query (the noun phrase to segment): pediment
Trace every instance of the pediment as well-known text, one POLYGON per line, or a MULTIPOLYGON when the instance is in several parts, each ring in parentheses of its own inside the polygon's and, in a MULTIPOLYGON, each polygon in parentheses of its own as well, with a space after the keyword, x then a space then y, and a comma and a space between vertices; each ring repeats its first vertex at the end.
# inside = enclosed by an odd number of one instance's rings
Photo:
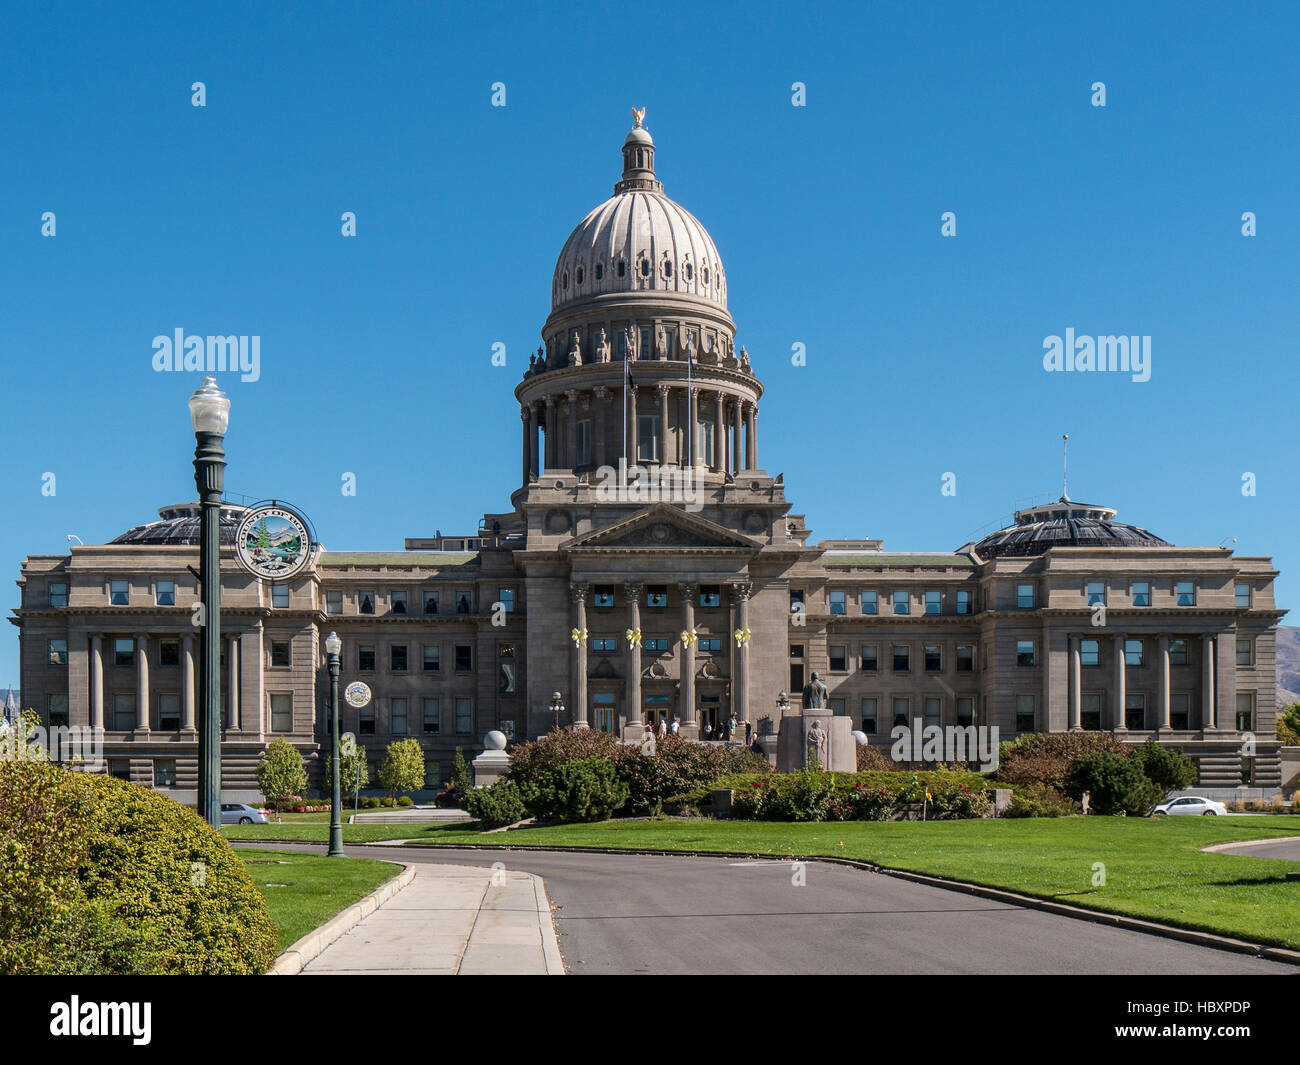
POLYGON ((600 549, 615 550, 716 550, 754 552, 761 549, 761 543, 680 507, 664 504, 656 504, 625 519, 575 538, 566 545, 568 550, 600 549))

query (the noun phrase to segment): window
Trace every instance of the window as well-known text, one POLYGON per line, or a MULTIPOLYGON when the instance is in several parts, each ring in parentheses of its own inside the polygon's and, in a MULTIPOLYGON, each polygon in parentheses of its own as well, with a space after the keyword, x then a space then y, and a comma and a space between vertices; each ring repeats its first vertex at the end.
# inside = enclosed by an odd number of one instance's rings
POLYGON ((1015 728, 1017 732, 1034 732, 1036 728, 1036 718, 1035 695, 1016 695, 1015 716, 1015 728))
POLYGON ((804 685, 804 665, 802 661, 804 653, 804 645, 790 645, 790 656, 792 660, 790 667, 790 691, 795 692, 800 692, 804 685))
POLYGON ((1135 730, 1142 730, 1146 728, 1145 711, 1145 696, 1141 694, 1127 694, 1125 701, 1125 723, 1127 728, 1135 730))
POLYGON ((956 648, 955 668, 957 672, 974 672, 974 647, 967 645, 958 645, 956 648))
POLYGON ((721 604, 721 590, 720 586, 714 585, 701 585, 699 592, 699 606, 703 608, 718 608, 721 604))
POLYGON ((66 639, 48 639, 48 664, 55 666, 61 666, 66 665, 68 660, 66 639))
POLYGON ((968 590, 958 590, 956 594, 957 598, 956 607, 956 611, 958 615, 968 615, 972 613, 972 593, 968 590))
POLYGON ((910 613, 910 609, 909 596, 907 590, 897 590, 893 592, 893 613, 896 615, 906 615, 910 613))
POLYGON ((270 726, 272 732, 286 733, 293 732, 292 693, 271 693, 269 697, 271 720, 270 726))
POLYGON ((291 665, 290 652, 290 640, 270 640, 270 663, 272 667, 287 667, 291 665))
POLYGON ((926 727, 937 726, 941 726, 941 703, 940 699, 932 697, 927 697, 924 701, 924 723, 926 727))
POLYGON ((272 593, 272 608, 288 608, 290 604, 289 599, 289 587, 284 584, 273 584, 271 589, 272 593))
POLYGON ((877 734, 877 699, 873 697, 863 697, 860 704, 862 723, 862 731, 868 736, 877 734))
POLYGON ((698 639, 698 650, 703 653, 720 653, 721 649, 721 640, 718 638, 706 638, 702 637, 698 639))
POLYGON ((589 418, 576 422, 576 466, 586 466, 591 464, 591 423, 589 418))
POLYGON ((422 699, 422 718, 423 734, 428 735, 438 735, 440 731, 440 700, 435 697, 427 697, 422 699))
POLYGON ((359 710, 358 721, 358 733, 362 735, 374 735, 376 730, 374 702, 359 710))
POLYGON ((174 759, 155 759, 153 763, 153 773, 154 787, 160 788, 164 787, 171 788, 176 786, 176 763, 174 759))
POLYGON ((130 781, 130 763, 128 759, 115 758, 108 760, 108 769, 109 775, 117 779, 125 781, 130 781))
POLYGON ((1084 668, 1095 667, 1099 666, 1099 640, 1084 639, 1080 641, 1080 650, 1081 664, 1084 668))
POLYGON ((1173 693, 1171 697, 1171 727, 1176 730, 1188 730, 1190 726, 1190 696, 1186 693, 1173 693))
POLYGON ((840 697, 833 697, 829 699, 829 707, 833 715, 838 716, 844 716, 846 713, 846 703, 844 698, 840 697))
POLYGON ((646 592, 646 604, 648 608, 666 608, 668 604, 668 594, 666 585, 648 585, 646 592))
POLYGON ((1105 606, 1106 602, 1106 586, 1104 582, 1100 581, 1092 581, 1086 583, 1086 590, 1088 605, 1092 606, 1100 604, 1105 606))
POLYGON ((1249 639, 1237 639, 1236 644, 1236 664, 1239 666, 1251 666, 1254 664, 1253 655, 1253 641, 1249 639))
POLYGON ((615 596, 613 585, 596 585, 593 594, 593 606, 597 608, 613 608, 615 596))
POLYGON ((805 602, 804 591, 801 589, 790 589, 789 596, 790 611, 792 614, 804 612, 805 608, 805 602))
POLYGON ((597 262, 593 267, 596 281, 603 280, 604 267, 603 263, 597 262))
POLYGON ((928 615, 937 615, 941 613, 941 603, 942 599, 941 592, 933 590, 925 592, 925 613, 928 615))
POLYGON ((974 721, 974 700, 970 697, 960 697, 955 700, 955 708, 956 722, 959 727, 970 727, 974 721))
POLYGON ((1136 582, 1131 583, 1130 590, 1133 607, 1149 607, 1151 604, 1150 593, 1150 583, 1145 581, 1136 582))
POLYGON ((440 645, 423 645, 422 650, 422 671, 426 673, 440 673, 440 645))
POLYGON ((942 672, 942 660, 941 647, 938 645, 925 645, 924 650, 925 672, 930 673, 942 672))
POLYGON ((175 582, 169 581, 155 581, 155 600, 157 605, 164 606, 171 606, 175 605, 175 582))
POLYGON ((455 611, 457 615, 468 615, 472 613, 472 602, 470 591, 461 590, 456 592, 456 609, 455 611))
POLYGON ((373 615, 375 612, 375 597, 373 592, 363 592, 359 594, 359 613, 365 615, 373 615))
POLYGON ((178 666, 180 661, 180 641, 164 639, 159 642, 159 666, 170 667, 178 666))
POLYGON ((343 609, 342 594, 341 590, 326 590, 325 595, 326 614, 341 614, 343 609))
POLYGON ((406 672, 408 667, 408 649, 406 644, 394 645, 390 647, 390 670, 393 672, 406 672))
POLYGON ((397 615, 406 615, 408 612, 408 603, 406 590, 394 591, 390 593, 390 613, 397 615))
POLYGON ((472 730, 472 701, 468 698, 455 698, 455 730, 457 734, 469 734, 472 730))
POLYGON ((831 615, 846 615, 846 593, 841 590, 832 590, 828 593, 829 607, 829 611, 831 615))
POLYGON ((1099 731, 1101 727, 1101 695, 1096 693, 1084 693, 1082 697, 1081 714, 1080 722, 1082 729, 1089 731, 1099 731))
POLYGON ((1188 666, 1188 644, 1186 639, 1179 638, 1170 640, 1169 649, 1170 664, 1173 666, 1188 666))
POLYGON ((1249 609, 1252 604, 1252 592, 1251 585, 1247 584, 1234 584, 1235 607, 1242 609, 1249 609))
POLYGON ((439 594, 435 591, 426 591, 423 596, 423 613, 427 616, 434 616, 439 614, 439 594))
POLYGON ((68 587, 66 583, 60 582, 51 582, 48 586, 48 605, 51 607, 66 607, 68 604, 68 587))
POLYGON ((471 645, 455 645, 455 672, 470 672, 473 668, 473 657, 471 645))
POLYGON ((375 670, 375 649, 373 645, 362 645, 358 647, 358 671, 363 672, 370 672, 375 670))
POLYGON ((1255 695, 1251 692, 1239 692, 1236 696, 1236 727, 1238 731, 1249 732, 1254 730, 1255 695))
POLYGON ((861 613, 864 615, 878 615, 878 597, 875 591, 864 590, 860 593, 861 613))
POLYGON ((1034 667, 1036 663, 1035 641, 1030 640, 1017 641, 1016 649, 1017 653, 1017 667, 1034 667))
POLYGON ((908 672, 910 669, 910 648, 904 645, 902 646, 894 646, 892 650, 893 660, 893 672, 908 672))
POLYGON ((129 605, 129 583, 125 580, 112 580, 110 583, 110 601, 111 605, 129 605))
POLYGON ((179 731, 181 722, 181 699, 178 694, 168 693, 160 693, 159 698, 159 730, 164 731, 179 731))
POLYGON ((114 662, 116 666, 132 666, 134 659, 134 640, 130 638, 116 638, 114 642, 114 662))
MULTIPOLYGON (((640 329, 640 345, 639 349, 640 357, 644 359, 648 359, 652 351, 651 340, 651 332, 648 327, 640 329)), ((642 266, 646 276, 648 276, 649 269, 649 265, 648 261, 642 260, 642 266)))
POLYGON ((617 642, 615 638, 596 638, 591 641, 593 653, 614 653, 617 649, 617 642))
POLYGON ((910 704, 908 699, 904 697, 892 699, 893 723, 894 727, 903 726, 909 726, 910 704))
POLYGON ((643 649, 647 652, 652 653, 662 653, 668 651, 668 640, 665 638, 645 638, 642 642, 643 649))
POLYGON ((513 614, 515 611, 514 588, 499 588, 497 601, 502 604, 502 608, 506 614, 513 614))
POLYGON ((878 654, 876 645, 863 645, 860 649, 860 671, 874 673, 878 671, 878 654))
POLYGON ((1178 606, 1196 606, 1196 594, 1195 583, 1190 581, 1181 581, 1176 583, 1176 600, 1178 606))
POLYGON ((831 672, 847 672, 847 656, 846 647, 842 646, 831 646, 829 649, 829 668, 831 672))
POLYGON ((47 699, 47 720, 50 727, 69 726, 69 717, 68 698, 67 693, 61 694, 48 694, 47 699))
POLYGON ((701 418, 699 422, 700 458, 703 464, 712 467, 715 463, 715 426, 713 421, 705 420, 701 418))
POLYGON ((1017 609, 1032 609, 1034 606, 1034 586, 1031 584, 1019 584, 1017 587, 1017 609))
MULTIPOLYGON (((440 787, 441 779, 441 765, 439 762, 430 760, 425 762, 425 776, 424 785, 426 790, 435 790, 440 787)), ((599 266, 597 270, 599 276, 599 266)))
POLYGON ((659 417, 651 415, 639 415, 637 421, 638 430, 637 441, 638 448, 637 453, 638 461, 655 461, 659 459, 657 448, 659 427, 659 417))
POLYGON ((498 662, 499 666, 498 679, 498 692, 504 694, 514 693, 516 676, 515 651, 513 644, 501 644, 498 651, 498 662))
MULTIPOLYGON (((614 359, 617 361, 624 361, 626 356, 627 346, 627 333, 618 330, 615 334, 614 359)), ((625 276, 625 262, 619 261, 617 265, 617 276, 621 277, 625 276)))
POLYGON ((390 706, 389 713, 389 730, 392 735, 406 735, 408 731, 408 700, 404 697, 392 697, 389 701, 390 706))
POLYGON ((112 728, 117 731, 130 731, 136 728, 136 706, 134 694, 116 694, 113 699, 112 728))
POLYGON ((1125 664, 1129 667, 1142 667, 1144 663, 1143 641, 1140 639, 1125 640, 1125 664))

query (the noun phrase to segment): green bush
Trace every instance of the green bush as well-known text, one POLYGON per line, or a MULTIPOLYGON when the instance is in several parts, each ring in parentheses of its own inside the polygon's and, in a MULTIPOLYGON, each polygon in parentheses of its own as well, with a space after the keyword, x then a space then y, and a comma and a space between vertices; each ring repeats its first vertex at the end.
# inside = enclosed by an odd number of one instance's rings
POLYGON ((1165 792, 1187 788, 1194 784, 1198 777, 1198 772, 1192 760, 1179 750, 1161 745, 1149 738, 1144 744, 1134 750, 1131 755, 1149 779, 1155 782, 1165 792))
POLYGON ((528 815, 522 793, 512 781, 503 779, 487 787, 471 789, 463 799, 463 810, 487 828, 495 828, 517 823, 528 815))
POLYGON ((1078 811, 1078 806, 1066 795, 1041 783, 1013 786, 1011 805, 1006 813, 1006 817, 1052 817, 1067 816, 1078 811))
POLYGON ((192 811, 149 790, 113 778, 74 772, 46 763, 0 763, 0 973, 262 973, 276 955, 277 935, 264 899, 243 864, 223 838, 192 811))
POLYGON ((546 772, 534 788, 524 792, 529 809, 541 820, 559 822, 582 822, 607 820, 628 801, 629 790, 613 764, 605 759, 595 757, 566 762, 546 772))
POLYGON ((414 800, 408 795, 400 795, 397 800, 397 806, 403 808, 412 808, 414 805, 414 800))
POLYGON ((722 749, 722 775, 741 773, 755 773, 766 774, 774 771, 767 757, 746 746, 728 745, 722 749))
POLYGON ((1133 816, 1146 815, 1163 794, 1161 787, 1146 776, 1136 758, 1110 753, 1100 753, 1080 756, 1073 764, 1067 790, 1072 797, 1081 798, 1083 792, 1089 792, 1090 808, 1097 813, 1105 815, 1124 813, 1133 816))
POLYGON ((901 806, 926 803, 928 816, 937 819, 987 817, 992 805, 989 784, 983 777, 962 769, 940 769, 904 775, 894 771, 869 771, 851 774, 809 770, 745 778, 731 778, 719 783, 734 789, 733 808, 734 816, 757 820, 790 821, 823 820, 888 820, 901 806), (925 801, 927 790, 932 798, 925 801))
POLYGON ((1073 762, 1081 756, 1104 753, 1126 756, 1129 749, 1109 733, 1082 731, 1079 732, 1027 734, 999 745, 998 780, 1014 786, 1042 785, 1059 792, 1065 791, 1073 762))
POLYGON ((902 771, 902 766, 887 755, 882 748, 868 744, 856 747, 856 767, 858 771, 902 771))

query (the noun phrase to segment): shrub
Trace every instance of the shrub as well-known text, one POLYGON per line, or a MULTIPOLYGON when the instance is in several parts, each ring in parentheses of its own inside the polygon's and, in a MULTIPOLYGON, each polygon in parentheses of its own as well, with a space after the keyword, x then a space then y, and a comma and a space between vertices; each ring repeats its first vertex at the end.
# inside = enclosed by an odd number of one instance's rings
POLYGON ((423 787, 425 779, 425 765, 423 752, 418 740, 413 738, 390 742, 384 760, 378 772, 378 778, 381 786, 391 793, 415 791, 423 787))
POLYGON ((531 791, 525 791, 527 805, 540 820, 563 822, 601 821, 609 818, 628 801, 629 790, 610 761, 596 757, 565 762, 546 772, 531 791))
POLYGON ((936 819, 986 817, 992 805, 989 783, 979 775, 960 768, 942 769, 903 775, 895 770, 848 773, 830 773, 818 770, 724 779, 718 785, 733 788, 733 815, 756 820, 883 820, 891 817, 900 806, 922 803, 928 788, 932 798, 928 804, 928 816, 936 819))
POLYGON ((461 748, 457 747, 454 754, 448 789, 450 793, 448 805, 453 806, 463 804, 465 798, 474 788, 473 770, 464 757, 461 748))
MULTIPOLYGON (((690 741, 674 735, 669 735, 656 740, 655 755, 643 755, 637 745, 616 745, 613 761, 621 779, 628 785, 627 809, 633 813, 658 813, 665 799, 713 783, 723 775, 725 757, 719 748, 690 741)), ((765 758, 755 756, 762 760, 764 771, 769 769, 765 758)))
POLYGON ((869 744, 856 747, 856 766, 858 771, 901 771, 901 766, 891 758, 887 756, 881 748, 869 744))
POLYGON ((570 731, 554 731, 536 741, 518 745, 511 750, 511 762, 507 777, 523 788, 525 784, 538 782, 546 772, 568 761, 602 756, 613 762, 620 745, 612 734, 593 729, 577 729, 570 731))
POLYGON ((996 775, 999 780, 1012 785, 1029 786, 1039 783, 1059 792, 1064 791, 1070 776, 1071 764, 1080 756, 1103 753, 1126 756, 1129 750, 1109 733, 1081 731, 1077 732, 1049 734, 1029 734, 999 745, 999 767, 996 775))
POLYGON ((749 773, 769 773, 774 771, 767 757, 749 747, 728 745, 722 749, 722 774, 749 773))
POLYGON ((1100 814, 1113 814, 1146 815, 1163 794, 1159 786, 1146 776, 1137 759, 1113 753, 1086 754, 1076 759, 1072 768, 1067 788, 1069 795, 1079 799, 1084 791, 1089 792, 1091 808, 1100 814))
POLYGON ((512 781, 503 779, 487 787, 473 789, 465 796, 464 805, 465 811, 487 828, 495 828, 516 823, 524 819, 527 813, 523 797, 519 789, 512 781))
POLYGON ((397 802, 397 807, 408 808, 412 808, 414 805, 414 800, 408 795, 403 795, 398 797, 397 802))
POLYGON ((1198 777, 1198 772, 1192 760, 1179 750, 1161 745, 1149 738, 1145 743, 1132 752, 1131 756, 1149 779, 1159 785, 1163 792, 1186 788, 1195 783, 1198 777))
POLYGON ((1014 786, 1010 808, 1006 812, 1007 817, 1054 817, 1065 816, 1075 813, 1079 807, 1069 797, 1041 783, 1014 786))
POLYGON ((291 798, 302 803, 301 792, 306 788, 308 781, 303 758, 299 750, 281 736, 274 739, 269 743, 256 767, 256 777, 259 788, 266 799, 275 806, 290 805, 291 798))

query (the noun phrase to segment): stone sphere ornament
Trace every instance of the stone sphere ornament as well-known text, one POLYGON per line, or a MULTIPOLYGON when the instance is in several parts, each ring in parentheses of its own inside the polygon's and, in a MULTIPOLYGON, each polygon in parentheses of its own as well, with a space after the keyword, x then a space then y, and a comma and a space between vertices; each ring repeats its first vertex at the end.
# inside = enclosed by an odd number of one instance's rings
POLYGON ((492 730, 486 734, 484 742, 486 750, 500 751, 504 750, 507 744, 507 738, 504 733, 498 730, 492 730))

